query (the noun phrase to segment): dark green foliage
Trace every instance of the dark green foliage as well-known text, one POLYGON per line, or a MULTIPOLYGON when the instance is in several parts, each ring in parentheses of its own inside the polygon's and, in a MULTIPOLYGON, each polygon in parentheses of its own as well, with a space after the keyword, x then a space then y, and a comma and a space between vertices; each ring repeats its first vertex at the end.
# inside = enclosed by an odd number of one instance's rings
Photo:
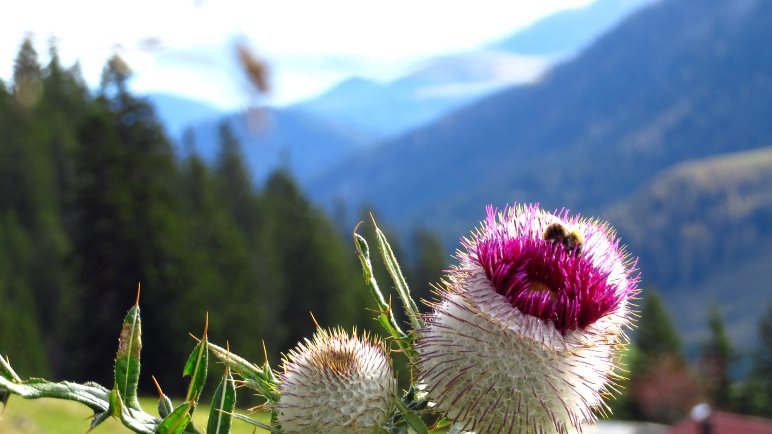
POLYGON ((633 340, 639 351, 637 362, 640 366, 633 366, 634 373, 645 366, 652 360, 668 355, 673 355, 682 359, 680 339, 674 327, 670 316, 659 293, 653 289, 646 289, 644 293, 640 316, 633 340))
MULTIPOLYGON (((307 200, 287 173, 275 174, 261 192, 253 183, 243 160, 241 146, 226 123, 220 126, 221 152, 212 168, 192 152, 194 137, 188 133, 189 151, 184 160, 176 159, 151 106, 128 92, 131 69, 118 57, 110 59, 104 71, 101 89, 96 96, 89 95, 77 68, 63 68, 53 45, 48 65, 41 67, 32 43, 25 40, 17 57, 13 83, 0 86, 0 184, 11 187, 0 190, 0 350, 31 375, 52 375, 113 384, 112 367, 94 354, 114 354, 116 328, 140 281, 144 290, 143 326, 150 332, 143 351, 143 372, 154 375, 169 388, 182 381, 173 360, 183 363, 191 348, 183 337, 200 326, 197 321, 208 309, 213 326, 210 335, 219 342, 230 338, 235 350, 250 360, 262 360, 260 338, 267 337, 272 359, 312 331, 311 310, 322 324, 369 325, 372 314, 364 310, 369 304, 349 241, 307 200)), ((138 385, 143 394, 151 391, 148 378, 141 376, 138 385)), ((123 387, 123 405, 131 407, 131 398, 123 387)), ((172 394, 185 394, 179 385, 172 394)))
POLYGON ((139 409, 139 404, 137 396, 137 388, 140 374, 141 338, 142 331, 138 300, 136 304, 130 309, 123 322, 119 338, 118 349, 115 356, 114 375, 114 380, 116 388, 122 401, 129 407, 133 409, 139 409))
POLYGON ((703 345, 700 364, 704 386, 714 406, 718 408, 726 409, 730 403, 730 378, 731 366, 735 358, 735 354, 725 328, 719 307, 714 303, 709 310, 708 324, 710 332, 710 337, 703 345))
POLYGON ((9 355, 17 366, 23 366, 26 373, 33 373, 37 375, 45 375, 49 368, 38 319, 38 314, 29 279, 29 275, 33 261, 31 244, 28 236, 12 212, 0 213, 0 345, 3 349, 3 353, 9 355))
POLYGON ((644 293, 643 303, 631 346, 625 354, 624 359, 627 380, 623 381, 624 396, 612 406, 622 417, 672 423, 683 417, 700 398, 699 390, 689 370, 681 351, 680 340, 673 326, 671 318, 658 292, 648 288, 644 293))
MULTIPOLYGON (((417 256, 409 279, 412 292, 416 300, 432 300, 432 285, 439 285, 443 274, 443 270, 448 270, 451 259, 447 253, 447 249, 440 239, 438 235, 425 228, 419 228, 413 233, 414 243, 414 250, 417 256)), ((419 308, 426 309, 425 305, 419 302, 419 308)))
POLYGON ((236 403, 236 389, 234 380, 230 373, 230 368, 226 366, 224 374, 221 381, 212 396, 212 402, 206 430, 207 434, 229 434, 233 416, 229 415, 234 411, 236 403))
POLYGON ((279 171, 270 176, 261 198, 263 222, 259 239, 263 246, 261 261, 266 265, 267 277, 262 281, 269 284, 262 300, 270 314, 266 319, 267 324, 271 324, 271 332, 265 334, 269 347, 275 347, 275 343, 291 345, 302 337, 309 336, 315 327, 308 312, 312 312, 321 326, 328 326, 335 324, 348 327, 358 324, 368 324, 374 314, 366 312, 362 306, 371 306, 369 295, 362 288, 361 275, 349 243, 341 238, 331 222, 310 204, 287 172, 279 171))
POLYGON ((736 410, 768 418, 772 417, 772 303, 769 303, 765 314, 758 323, 758 343, 752 358, 752 364, 750 373, 744 380, 735 385, 732 391, 732 405, 736 410))

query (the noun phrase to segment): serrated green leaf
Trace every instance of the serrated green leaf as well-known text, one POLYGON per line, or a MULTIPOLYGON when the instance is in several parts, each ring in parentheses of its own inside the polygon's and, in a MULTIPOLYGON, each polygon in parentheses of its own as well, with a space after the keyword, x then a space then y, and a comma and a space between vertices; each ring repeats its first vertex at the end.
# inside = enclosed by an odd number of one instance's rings
POLYGON ((193 402, 186 402, 178 407, 168 416, 161 422, 156 431, 157 434, 178 434, 182 433, 191 421, 191 411, 194 405, 193 402))
POLYGON ((268 425, 253 419, 245 415, 237 413, 231 413, 231 416, 236 419, 247 423, 270 432, 276 433, 280 433, 282 431, 277 427, 268 425))
POLYGON ((4 377, 9 380, 16 382, 20 382, 21 380, 20 378, 12 368, 8 359, 2 357, 2 354, 0 354, 0 376, 4 377))
MULTIPOLYGON (((35 378, 15 383, 0 375, 0 388, 26 399, 51 398, 78 402, 91 408, 95 415, 100 415, 104 413, 111 415, 110 408, 110 400, 120 399, 120 395, 92 382, 81 384, 69 382, 52 382, 42 379, 35 378)), ((124 409, 119 416, 122 423, 133 431, 139 433, 152 434, 160 420, 139 410, 135 410, 127 408, 121 404, 116 404, 116 408, 124 409)))
POLYGON ((139 402, 137 396, 137 387, 140 373, 141 335, 141 322, 138 302, 139 298, 139 292, 137 298, 137 302, 127 313, 122 324, 119 340, 118 350, 116 355, 114 371, 114 380, 123 401, 129 408, 140 409, 139 402))
POLYGON ((206 380, 208 365, 208 354, 206 336, 195 347, 187 361, 183 371, 183 376, 191 376, 190 382, 186 396, 187 401, 197 402, 202 391, 206 380))
POLYGON ((370 258, 368 245, 365 239, 357 233, 355 228, 353 236, 357 257, 359 258, 363 273, 363 277, 366 285, 370 290, 373 297, 379 309, 378 321, 397 344, 404 354, 411 360, 416 356, 412 345, 412 337, 401 329, 394 315, 390 305, 385 299, 374 276, 372 265, 370 258))
POLYGON ((245 386, 255 391, 260 395, 273 402, 278 402, 280 396, 278 390, 278 381, 270 369, 264 370, 239 356, 221 347, 211 343, 208 343, 209 350, 220 362, 229 367, 233 372, 241 377, 245 386))
POLYGON ((99 413, 95 413, 90 423, 89 428, 86 432, 88 433, 90 432, 98 426, 105 421, 111 416, 110 412, 106 411, 106 412, 99 413))
POLYGON ((109 397, 109 412, 111 416, 121 419, 120 418, 123 411, 123 403, 121 399, 117 384, 111 391, 109 397))
POLYGON ((356 253, 362 268, 364 281, 370 290, 373 297, 380 310, 379 321, 395 339, 403 339, 406 335, 401 329, 391 309, 379 287, 375 278, 369 252, 369 247, 365 239, 355 231, 353 235, 356 253))
POLYGON ((407 423, 417 434, 428 434, 428 428, 421 418, 404 404, 401 399, 395 396, 395 400, 397 407, 407 423))
POLYGON ((173 410, 173 404, 169 397, 165 395, 161 395, 159 399, 157 407, 160 418, 165 418, 170 415, 173 410))
POLYGON ((0 387, 14 394, 26 399, 48 398, 52 398, 76 401, 86 405, 96 412, 100 413, 108 410, 109 404, 108 402, 110 391, 103 387, 93 383, 81 384, 68 382, 54 383, 41 379, 32 379, 17 383, 12 382, 4 377, 0 376, 0 387))
POLYGON ((236 403, 236 391, 234 382, 230 373, 230 369, 226 366, 224 375, 213 396, 207 427, 207 434, 229 434, 232 422, 232 418, 231 413, 234 411, 236 403))
POLYGON ((379 250, 383 258, 384 264, 394 284, 413 329, 416 330, 423 328, 423 322, 418 308, 410 293, 409 287, 391 247, 385 235, 380 229, 373 218, 372 221, 375 229, 379 250))

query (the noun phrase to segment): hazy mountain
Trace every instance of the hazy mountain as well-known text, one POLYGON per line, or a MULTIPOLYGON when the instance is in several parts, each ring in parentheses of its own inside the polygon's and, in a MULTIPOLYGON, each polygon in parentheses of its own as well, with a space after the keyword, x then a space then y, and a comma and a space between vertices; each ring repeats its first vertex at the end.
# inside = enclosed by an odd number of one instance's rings
POLYGON ((158 93, 152 93, 145 96, 155 108, 158 116, 170 137, 176 140, 180 138, 182 133, 185 128, 195 123, 216 118, 223 116, 225 112, 213 106, 201 101, 192 100, 168 94, 158 93))
MULTIPOLYGON (((274 170, 280 167, 289 168, 301 183, 322 170, 327 169, 369 144, 369 139, 363 136, 335 126, 327 121, 299 111, 290 109, 254 110, 239 114, 232 114, 221 119, 213 119, 193 125, 194 148, 206 161, 212 161, 218 156, 219 146, 218 125, 224 119, 230 124, 241 143, 245 159, 256 182, 263 180, 274 170)), ((186 145, 181 145, 183 153, 187 152, 186 145)))
POLYGON ((561 59, 574 54, 635 10, 651 0, 597 0, 589 6, 557 13, 541 20, 492 46, 478 50, 430 59, 406 76, 387 83, 380 83, 360 78, 352 78, 342 82, 320 96, 305 102, 299 103, 295 107, 379 137, 394 136, 438 119, 449 112, 509 86, 537 81, 544 71, 561 59))
POLYGON ((535 56, 523 56, 502 51, 486 50, 447 56, 428 61, 413 73, 392 82, 380 83, 360 78, 352 78, 342 82, 320 96, 308 101, 297 104, 295 108, 326 118, 379 137, 392 136, 435 120, 452 109, 460 107, 492 92, 510 85, 532 82, 552 63, 552 59, 535 56))
POLYGON ((703 338, 696 331, 705 331, 706 313, 711 301, 719 304, 730 325, 729 331, 735 342, 748 346, 755 336, 756 319, 772 301, 768 275, 772 267, 772 188, 772 147, 704 159, 678 165, 659 174, 631 196, 603 213, 615 226, 632 251, 640 257, 640 267, 647 282, 666 284, 668 301, 687 340, 693 342, 703 338))
POLYGON ((603 37, 574 60, 555 69, 538 84, 509 89, 445 117, 435 123, 366 151, 345 163, 347 170, 334 169, 311 184, 313 194, 324 203, 338 197, 354 203, 374 203, 387 220, 405 226, 418 222, 443 230, 449 240, 468 230, 481 216, 484 204, 518 201, 538 201, 548 208, 567 206, 583 213, 594 213, 626 196, 656 172, 689 159, 752 148, 771 143, 772 127, 767 115, 772 112, 772 45, 764 42, 772 39, 772 1, 673 0, 660 2, 640 12, 603 37))
POLYGON ((597 0, 586 7, 564 10, 544 18, 516 33, 492 45, 493 48, 526 55, 574 54, 584 48, 605 32, 616 25, 633 12, 655 0, 597 0))

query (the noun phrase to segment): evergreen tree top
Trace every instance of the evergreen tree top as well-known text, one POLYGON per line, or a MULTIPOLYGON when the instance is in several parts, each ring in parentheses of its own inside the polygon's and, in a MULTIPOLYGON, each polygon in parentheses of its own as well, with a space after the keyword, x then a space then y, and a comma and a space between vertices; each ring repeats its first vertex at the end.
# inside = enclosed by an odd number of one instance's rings
POLYGON ((655 290, 652 289, 645 291, 640 318, 636 335, 634 340, 642 355, 646 357, 658 357, 669 354, 681 357, 681 343, 673 325, 672 320, 659 293, 655 290))

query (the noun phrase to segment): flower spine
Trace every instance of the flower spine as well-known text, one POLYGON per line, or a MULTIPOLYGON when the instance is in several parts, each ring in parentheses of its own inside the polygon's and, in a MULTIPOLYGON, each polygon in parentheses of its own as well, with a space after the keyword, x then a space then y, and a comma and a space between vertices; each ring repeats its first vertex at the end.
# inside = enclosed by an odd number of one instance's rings
POLYGON ((581 432, 584 425, 596 422, 594 411, 604 411, 603 395, 614 389, 612 380, 620 346, 628 341, 624 331, 630 320, 630 300, 637 292, 638 275, 609 227, 596 221, 569 216, 566 211, 555 214, 547 213, 534 206, 508 208, 499 214, 489 207, 487 220, 471 237, 462 241, 464 251, 458 251, 459 266, 449 271, 418 340, 420 379, 426 386, 430 399, 462 430, 483 433, 560 433, 581 432))
POLYGON ((285 433, 380 433, 392 410, 392 403, 397 390, 391 359, 387 356, 384 345, 377 339, 364 335, 360 337, 355 332, 350 335, 341 329, 325 330, 319 328, 311 340, 306 339, 300 343, 285 357, 279 387, 282 397, 277 405, 278 421, 285 433))

